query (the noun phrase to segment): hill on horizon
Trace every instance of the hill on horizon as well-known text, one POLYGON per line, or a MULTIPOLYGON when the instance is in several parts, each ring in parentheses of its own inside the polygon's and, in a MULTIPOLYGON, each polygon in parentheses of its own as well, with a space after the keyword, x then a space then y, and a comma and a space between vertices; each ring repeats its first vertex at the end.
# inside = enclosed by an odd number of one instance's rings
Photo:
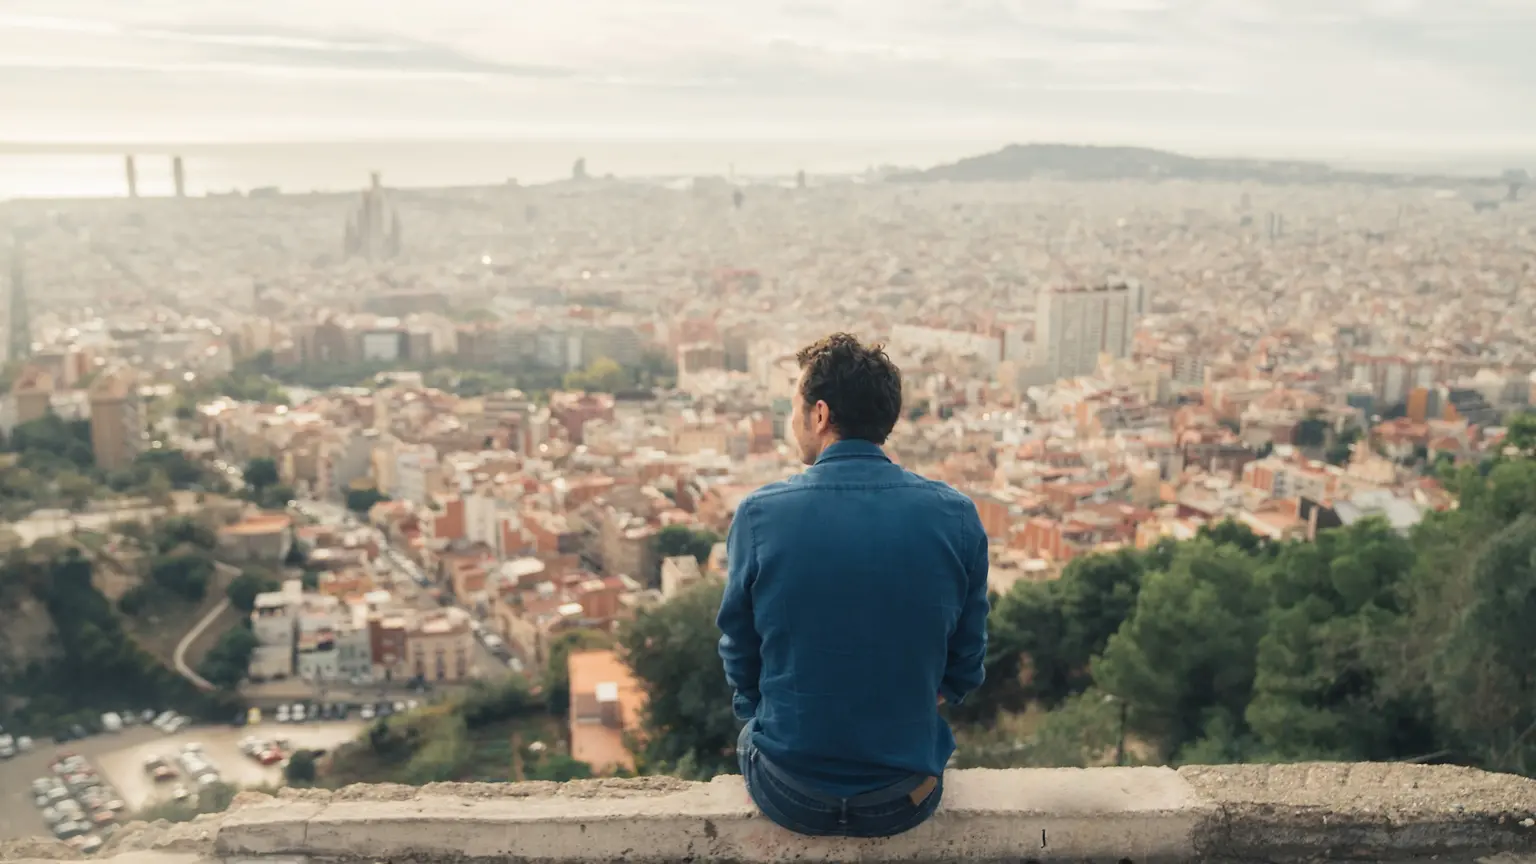
POLYGON ((1346 182, 1394 185, 1492 183, 1498 179, 1360 171, 1338 171, 1324 163, 1306 161, 1195 157, 1152 148, 1044 143, 1010 144, 999 150, 923 170, 892 174, 888 179, 893 182, 1010 182, 1041 178, 1076 180, 1150 180, 1173 179, 1212 181, 1252 181, 1277 184, 1346 182))

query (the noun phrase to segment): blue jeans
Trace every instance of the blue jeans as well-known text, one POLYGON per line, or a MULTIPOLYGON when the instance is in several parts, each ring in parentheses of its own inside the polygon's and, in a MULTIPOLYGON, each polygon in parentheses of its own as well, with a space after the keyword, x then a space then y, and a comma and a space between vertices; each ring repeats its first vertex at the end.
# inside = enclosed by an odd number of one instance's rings
POLYGON ((738 762, 752 800, 772 822, 793 832, 810 836, 836 836, 866 838, 889 837, 908 831, 928 819, 937 808, 942 797, 943 785, 941 776, 919 803, 913 803, 913 795, 929 778, 915 776, 894 786, 849 798, 826 795, 789 776, 768 762, 750 741, 756 721, 751 721, 743 728, 738 741, 738 762))

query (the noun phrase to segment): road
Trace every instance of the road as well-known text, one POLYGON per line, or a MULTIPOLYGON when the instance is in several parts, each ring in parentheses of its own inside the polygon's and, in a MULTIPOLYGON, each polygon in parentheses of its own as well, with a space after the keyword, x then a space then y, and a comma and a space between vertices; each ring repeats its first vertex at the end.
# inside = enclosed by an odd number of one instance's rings
MULTIPOLYGON (((192 670, 185 660, 186 652, 199 636, 230 607, 230 602, 226 596, 208 614, 189 630, 176 647, 173 658, 176 671, 195 685, 206 692, 216 689, 212 684, 192 670)), ((228 565, 218 564, 221 568, 228 565)))
MULTIPOLYGON (((429 611, 441 608, 430 587, 421 587, 398 561, 388 554, 382 558, 389 564, 394 593, 404 602, 421 611, 429 611)), ((334 527, 354 527, 358 525, 356 514, 332 502, 306 500, 294 504, 294 509, 302 515, 334 527)), ((515 674, 508 664, 489 650, 479 639, 475 639, 470 661, 472 676, 478 679, 496 681, 515 674)), ((381 548, 386 546, 385 538, 373 528, 381 548)), ((464 610, 474 619, 473 611, 464 610)), ((354 701, 367 701, 364 696, 354 701)))

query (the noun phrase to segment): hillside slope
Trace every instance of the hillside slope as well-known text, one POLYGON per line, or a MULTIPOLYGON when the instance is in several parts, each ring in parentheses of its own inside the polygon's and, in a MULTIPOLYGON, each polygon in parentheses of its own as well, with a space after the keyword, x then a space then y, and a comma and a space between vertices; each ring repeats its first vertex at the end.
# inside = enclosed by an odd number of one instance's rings
POLYGON ((1488 184, 1498 182, 1495 178, 1454 178, 1437 176, 1336 170, 1320 162, 1247 159, 1202 158, 1149 148, 1075 145, 1050 143, 1011 144, 995 152, 975 156, 925 170, 892 175, 891 182, 1012 182, 1040 178, 1086 181, 1178 179, 1204 181, 1283 183, 1319 183, 1340 182, 1391 185, 1452 184, 1488 184))

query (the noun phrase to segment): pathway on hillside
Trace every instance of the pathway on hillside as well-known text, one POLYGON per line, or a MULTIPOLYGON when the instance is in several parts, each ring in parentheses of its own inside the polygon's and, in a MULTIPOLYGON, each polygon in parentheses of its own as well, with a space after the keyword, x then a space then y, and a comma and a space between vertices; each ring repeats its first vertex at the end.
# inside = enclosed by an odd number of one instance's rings
MULTIPOLYGON (((186 655, 189 648, 216 620, 230 608, 230 601, 226 596, 206 615, 186 633, 175 649, 173 660, 176 671, 204 691, 211 691, 217 688, 189 667, 186 661, 186 655)), ((224 576, 232 578, 240 573, 239 569, 220 562, 215 562, 215 566, 224 576)))

